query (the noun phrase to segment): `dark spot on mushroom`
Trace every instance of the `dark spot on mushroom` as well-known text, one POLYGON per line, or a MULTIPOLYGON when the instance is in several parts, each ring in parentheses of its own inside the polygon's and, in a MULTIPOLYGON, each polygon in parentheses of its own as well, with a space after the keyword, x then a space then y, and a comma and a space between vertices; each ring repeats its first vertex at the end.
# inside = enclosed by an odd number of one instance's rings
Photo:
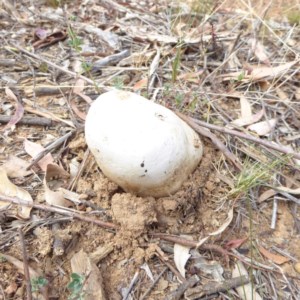
POLYGON ((143 168, 145 164, 144 165, 144 161, 143 161, 140 166, 143 168))
POLYGON ((145 172, 146 174, 148 170, 146 168, 145 172))
POLYGON ((164 121, 166 117, 164 115, 157 113, 155 113, 155 116, 159 118, 160 120, 164 121))

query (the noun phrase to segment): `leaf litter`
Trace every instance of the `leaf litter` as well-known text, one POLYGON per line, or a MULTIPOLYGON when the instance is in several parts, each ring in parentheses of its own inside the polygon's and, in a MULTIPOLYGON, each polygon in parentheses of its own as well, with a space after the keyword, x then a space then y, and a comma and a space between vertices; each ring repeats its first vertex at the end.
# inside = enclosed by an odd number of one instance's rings
POLYGON ((187 300, 197 290, 202 289, 201 295, 210 297, 207 286, 217 281, 222 285, 233 284, 224 276, 224 271, 238 270, 233 279, 242 275, 254 279, 255 283, 216 290, 220 298, 223 293, 234 299, 268 298, 295 299, 299 291, 299 274, 296 267, 300 260, 299 168, 289 154, 282 154, 264 145, 254 144, 240 137, 209 129, 202 130, 205 147, 204 156, 199 166, 177 193, 160 199, 141 198, 125 193, 103 175, 87 152, 82 128, 89 106, 100 93, 113 88, 133 90, 173 110, 198 120, 228 128, 274 143, 280 148, 299 153, 299 61, 297 56, 299 28, 282 20, 285 11, 276 18, 272 14, 276 7, 259 6, 258 0, 229 4, 225 1, 216 6, 210 1, 201 4, 191 1, 168 1, 164 3, 147 3, 84 0, 79 5, 71 1, 55 1, 35 2, 25 0, 16 2, 3 1, 3 17, 1 24, 13 31, 2 29, 4 46, 0 51, 1 80, 0 124, 1 199, 17 197, 36 206, 25 207, 1 200, 0 228, 0 251, 3 255, 0 283, 7 297, 29 297, 24 290, 27 280, 21 269, 26 264, 19 244, 7 242, 14 239, 17 221, 25 233, 26 250, 30 253, 29 270, 38 269, 43 283, 51 282, 49 298, 66 299, 78 292, 82 299, 89 299, 96 283, 98 294, 91 299, 141 299, 180 299, 184 293, 187 300), (164 241, 153 233, 176 237, 184 235, 198 247, 182 246, 186 254, 180 254, 171 239, 164 241), (71 130, 75 132, 47 153, 44 147, 48 136, 57 141, 71 130), (179 279, 180 272, 188 282, 195 274, 202 279, 193 288, 179 279), (63 265, 53 249, 61 241, 63 265), (111 229, 99 228, 90 220, 100 220, 111 229), (69 211, 67 220, 58 221, 61 217, 62 208, 69 211), (220 254, 223 250, 231 258, 229 266, 220 254), (83 219, 71 219, 74 210, 83 219), (21 123, 26 118, 38 125, 21 123), (276 220, 275 229, 271 229, 271 218, 276 220), (239 190, 233 196, 230 190, 239 190))

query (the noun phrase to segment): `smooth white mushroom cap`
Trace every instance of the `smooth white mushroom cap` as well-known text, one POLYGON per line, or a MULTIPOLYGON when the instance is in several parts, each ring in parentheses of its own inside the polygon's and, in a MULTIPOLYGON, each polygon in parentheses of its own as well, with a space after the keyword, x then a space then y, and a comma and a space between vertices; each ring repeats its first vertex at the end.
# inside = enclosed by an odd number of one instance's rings
POLYGON ((170 195, 179 189, 182 184, 196 167, 201 159, 203 151, 202 143, 198 136, 189 126, 170 110, 158 104, 152 102, 139 95, 130 92, 115 90, 100 95, 91 106, 86 119, 85 128, 86 141, 100 168, 105 175, 120 186, 126 191, 142 196, 150 196, 157 197, 170 195))

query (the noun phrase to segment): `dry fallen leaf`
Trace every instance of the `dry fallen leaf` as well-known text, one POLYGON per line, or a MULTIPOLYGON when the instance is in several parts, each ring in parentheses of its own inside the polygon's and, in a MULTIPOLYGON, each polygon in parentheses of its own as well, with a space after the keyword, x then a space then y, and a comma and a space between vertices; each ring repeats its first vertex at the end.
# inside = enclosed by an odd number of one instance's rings
POLYGON ((74 87, 73 88, 73 93, 79 96, 89 104, 91 104, 93 102, 90 97, 82 93, 85 87, 85 82, 84 80, 79 78, 76 82, 74 87))
POLYGON ((236 239, 228 241, 225 245, 225 249, 227 249, 227 250, 239 248, 242 244, 248 240, 248 237, 247 237, 240 239, 236 239))
MULTIPOLYGON (((32 142, 26 139, 24 142, 24 147, 26 152, 33 158, 34 158, 43 151, 45 150, 45 148, 39 144, 32 142)), ((50 153, 48 153, 41 159, 37 163, 43 171, 46 171, 47 167, 47 165, 52 163, 55 161, 50 153)))
POLYGON ((5 88, 5 92, 9 99, 13 100, 16 109, 14 115, 12 116, 10 120, 2 130, 3 131, 5 131, 7 129, 8 129, 19 122, 22 118, 24 113, 24 108, 18 99, 11 90, 7 87, 5 88))
POLYGON ((197 72, 193 72, 185 73, 182 74, 177 77, 178 80, 185 80, 185 81, 198 83, 199 81, 200 76, 206 71, 203 69, 201 69, 201 70, 197 72))
POLYGON ((185 278, 185 266, 188 260, 191 256, 190 252, 189 254, 190 248, 188 247, 177 244, 174 244, 174 261, 177 268, 181 275, 185 278))
POLYGON ((8 158, 6 161, 2 166, 2 167, 6 172, 8 177, 13 178, 24 177, 29 175, 33 173, 32 172, 31 170, 26 170, 26 169, 30 164, 30 163, 18 157, 11 155, 10 154, 8 158))
POLYGON ((133 91, 137 91, 143 88, 147 87, 148 82, 148 78, 144 78, 135 83, 133 87, 133 91))
POLYGON ((104 290, 103 285, 103 279, 100 270, 94 262, 90 258, 86 252, 81 249, 78 253, 74 254, 74 255, 71 259, 71 264, 72 272, 78 274, 82 275, 84 278, 84 283, 82 289, 83 295, 84 293, 83 300, 104 300, 106 299, 104 290))
POLYGON ((240 97, 241 113, 241 118, 244 119, 250 119, 252 116, 252 108, 250 103, 246 97, 242 95, 240 97))
POLYGON ((281 89, 282 88, 277 87, 276 90, 276 92, 279 98, 285 103, 289 103, 290 101, 289 97, 286 92, 281 89))
POLYGON ((270 66, 270 62, 267 55, 264 47, 258 40, 254 38, 250 38, 248 41, 248 42, 251 46, 252 50, 257 58, 258 58, 258 60, 269 66, 270 66))
POLYGON ((159 65, 161 54, 159 48, 157 48, 156 54, 153 59, 153 60, 150 65, 148 73, 148 78, 151 78, 157 70, 157 69, 159 65))
POLYGON ((212 236, 217 235, 223 232, 230 224, 233 218, 233 208, 231 208, 228 213, 227 217, 225 221, 219 229, 214 232, 213 232, 208 235, 212 236))
POLYGON ((268 259, 275 263, 280 265, 289 261, 290 259, 281 255, 277 254, 274 254, 270 252, 266 249, 261 246, 257 247, 259 248, 260 253, 268 259))
POLYGON ((44 183, 45 193, 45 199, 48 204, 53 205, 68 207, 72 205, 72 203, 64 198, 63 192, 59 189, 65 184, 65 180, 69 178, 69 174, 64 170, 62 168, 55 164, 48 164, 47 167, 46 172, 43 183, 44 183))
POLYGON ((129 66, 136 65, 147 65, 148 63, 156 53, 156 51, 154 50, 148 51, 148 46, 146 46, 146 49, 141 52, 132 53, 129 57, 123 59, 118 65, 121 67, 131 65, 129 66))
POLYGON ((277 193, 274 189, 270 189, 264 192, 259 196, 258 201, 260 203, 264 201, 277 194, 277 193))
POLYGON ((79 96, 89 104, 93 103, 92 99, 88 96, 82 93, 77 93, 78 97, 79 96))
MULTIPOLYGON (((229 123, 240 127, 252 124, 260 120, 264 114, 264 108, 260 111, 253 115, 252 112, 252 107, 250 103, 246 97, 240 93, 236 92, 234 92, 227 95, 231 97, 240 99, 241 113, 241 117, 229 123)), ((231 127, 230 125, 226 127, 231 127)))
POLYGON ((248 127, 247 129, 254 132, 260 136, 263 136, 268 134, 275 128, 277 121, 278 120, 274 118, 269 120, 256 123, 253 124, 249 126, 248 127))
POLYGON ((145 263, 139 268, 142 269, 143 269, 150 280, 153 282, 155 281, 154 277, 148 264, 146 263, 145 263))
POLYGON ((263 117, 264 113, 264 109, 260 110, 260 111, 253 115, 249 118, 242 118, 244 117, 235 120, 230 123, 236 126, 241 127, 245 126, 250 125, 257 122, 263 117))
POLYGON ((54 32, 49 34, 44 37, 45 33, 44 31, 35 32, 35 37, 38 37, 32 42, 32 46, 33 46, 35 50, 43 48, 65 40, 68 36, 67 31, 63 29, 63 30, 54 31, 54 32))
POLYGON ((92 25, 84 24, 83 23, 82 29, 88 33, 96 35, 100 41, 106 42, 108 46, 112 48, 114 50, 118 50, 121 48, 121 44, 118 34, 117 36, 114 32, 108 31, 104 31, 101 29, 92 25))
POLYGON ((78 117, 83 120, 87 119, 86 118, 86 115, 88 115, 84 112, 80 111, 76 104, 75 100, 73 98, 70 102, 70 105, 73 110, 78 117))
POLYGON ((85 87, 85 81, 83 79, 79 78, 80 79, 77 79, 73 88, 73 93, 75 93, 75 94, 83 92, 83 91, 85 87))
MULTIPOLYGON (((239 295, 242 300, 262 300, 262 297, 255 291, 255 287, 253 283, 250 283, 243 285, 235 288, 235 289, 239 295)), ((232 276, 233 278, 245 275, 245 276, 249 277, 248 271, 246 269, 242 263, 243 262, 238 261, 235 265, 235 266, 232 272, 232 276)))
MULTIPOLYGON (((13 184, 8 178, 5 170, 1 167, 0 168, 0 195, 4 196, 13 197, 24 200, 25 201, 29 204, 32 204, 33 202, 31 195, 25 190, 13 184)), ((24 219, 29 219, 30 217, 31 207, 24 206, 20 206, 18 212, 18 216, 24 219)), ((10 204, 10 203, 4 201, 0 201, 0 210, 2 210, 7 209, 10 204)))
POLYGON ((252 82, 264 80, 269 79, 269 80, 278 77, 286 72, 297 63, 298 63, 297 59, 296 61, 289 62, 278 66, 276 67, 252 67, 251 71, 243 70, 222 75, 220 76, 223 77, 223 81, 233 80, 237 80, 240 82, 247 82, 251 81, 252 82))

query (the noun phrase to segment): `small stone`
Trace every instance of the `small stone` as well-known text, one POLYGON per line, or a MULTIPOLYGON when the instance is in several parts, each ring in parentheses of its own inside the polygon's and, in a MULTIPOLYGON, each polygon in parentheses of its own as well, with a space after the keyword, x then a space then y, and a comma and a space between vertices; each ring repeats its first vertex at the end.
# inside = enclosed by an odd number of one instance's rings
POLYGON ((294 268, 296 272, 300 274, 300 262, 298 262, 294 264, 294 268))

